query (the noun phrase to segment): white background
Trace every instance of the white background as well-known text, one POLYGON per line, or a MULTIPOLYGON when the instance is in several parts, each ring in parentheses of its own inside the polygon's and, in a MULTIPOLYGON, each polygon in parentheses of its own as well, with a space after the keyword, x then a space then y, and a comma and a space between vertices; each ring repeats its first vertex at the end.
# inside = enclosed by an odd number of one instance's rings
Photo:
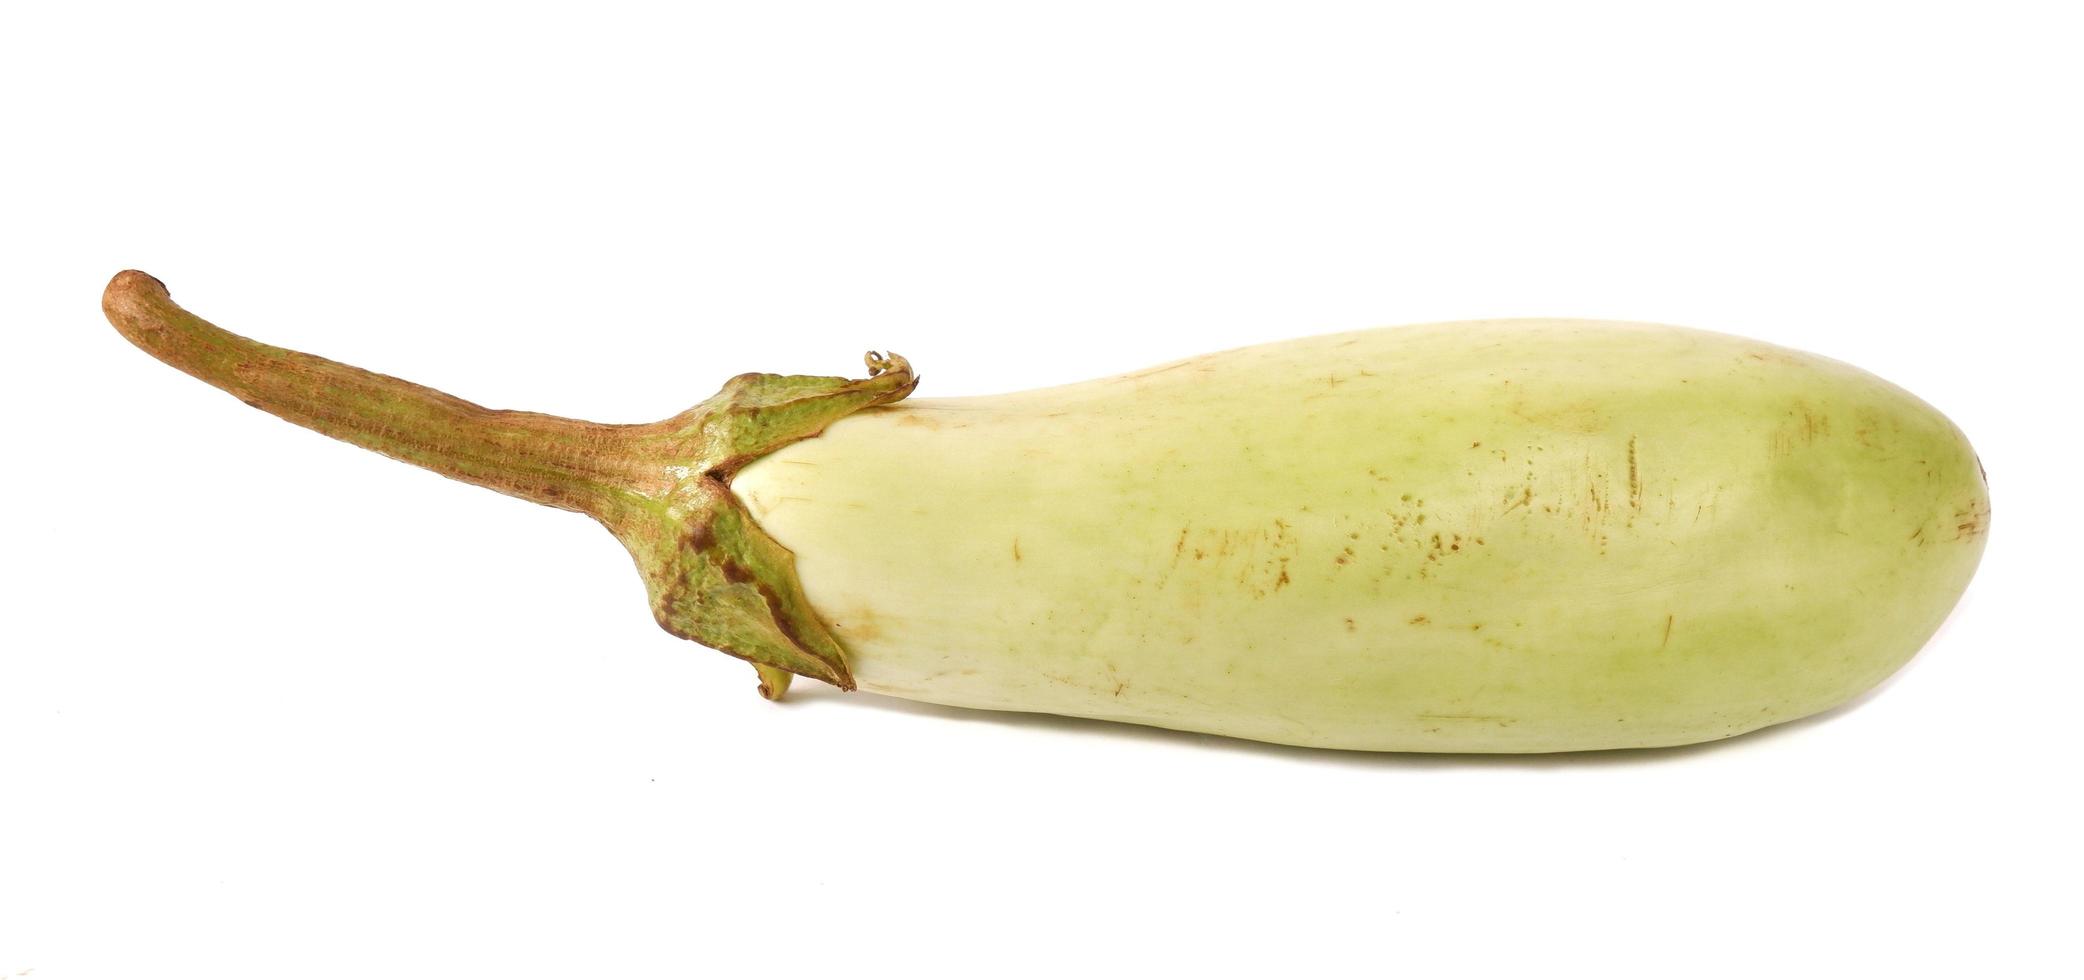
POLYGON ((47 3, 12 7, 0 32, 0 327, 4 332, 6 595, 0 671, 0 978, 984 976, 2075 976, 2080 968, 2078 529, 2075 330, 2080 326, 2080 35, 2063 4, 791 4, 463 6, 47 3), (1849 360, 1921 394, 1971 434, 1992 479, 1996 527, 1980 576, 1938 640, 1875 696, 1825 717, 1712 747, 1557 758, 1375 757, 1264 746, 1096 723, 946 710, 801 685, 789 704, 762 703, 746 665, 657 631, 626 555, 591 522, 423 474, 254 413, 126 346, 97 312, 102 283, 126 266, 154 272, 186 306, 236 331, 433 384, 480 402, 618 422, 669 415, 742 370, 848 374, 868 346, 909 354, 939 397, 1070 382, 1245 343, 1401 322, 1527 314, 1649 319, 1741 333, 1849 360))

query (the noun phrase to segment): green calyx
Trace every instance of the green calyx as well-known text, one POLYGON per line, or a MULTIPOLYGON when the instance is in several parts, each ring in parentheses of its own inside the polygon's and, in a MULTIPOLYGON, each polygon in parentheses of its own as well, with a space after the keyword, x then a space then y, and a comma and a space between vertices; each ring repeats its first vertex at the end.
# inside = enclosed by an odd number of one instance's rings
POLYGON ((847 414, 903 399, 918 382, 904 358, 869 353, 867 379, 746 374, 731 379, 717 395, 667 420, 640 425, 607 425, 532 413, 493 410, 405 381, 233 335, 178 307, 158 280, 137 271, 118 273, 104 292, 103 310, 121 334, 147 352, 251 405, 308 428, 460 480, 595 517, 629 548, 646 582, 654 615, 666 631, 754 663, 764 696, 778 699, 797 673, 850 689, 854 686, 843 649, 804 598, 790 552, 762 531, 728 487, 736 470, 784 445, 813 436, 847 414))
POLYGON ((728 487, 735 470, 789 443, 816 435, 833 422, 862 409, 899 400, 914 390, 918 381, 903 357, 868 354, 868 379, 747 374, 730 379, 719 394, 664 423, 658 445, 645 453, 666 463, 677 480, 642 516, 609 523, 637 559, 646 581, 655 618, 668 632, 750 661, 759 669, 762 695, 779 699, 792 675, 810 676, 850 690, 855 686, 842 648, 811 607, 799 584, 792 553, 766 534, 728 487))

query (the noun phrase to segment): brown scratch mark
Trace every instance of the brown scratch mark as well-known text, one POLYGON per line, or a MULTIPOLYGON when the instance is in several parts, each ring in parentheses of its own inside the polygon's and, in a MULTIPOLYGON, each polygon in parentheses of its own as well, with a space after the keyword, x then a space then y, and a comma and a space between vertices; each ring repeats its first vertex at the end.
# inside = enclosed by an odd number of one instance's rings
POLYGON ((1629 497, 1631 509, 1640 511, 1642 507, 1642 488, 1639 472, 1638 436, 1631 435, 1627 448, 1629 479, 1629 497))
POLYGON ((1175 546, 1175 554, 1176 558, 1184 552, 1184 548, 1189 532, 1189 527, 1183 527, 1177 540, 1175 546))
POLYGON ((1610 421, 1598 402, 1588 399, 1566 404, 1533 406, 1517 399, 1508 409, 1517 417, 1545 428, 1589 434, 1603 431, 1610 421))
POLYGON ((1525 506, 1531 507, 1534 494, 1531 482, 1523 488, 1522 494, 1502 513, 1509 513, 1513 510, 1525 506))
POLYGON ((1428 616, 1424 614, 1419 614, 1408 621, 1409 625, 1420 626, 1429 625, 1430 621, 1428 616))
POLYGON ((931 430, 940 430, 944 425, 941 420, 930 415, 908 410, 898 412, 898 424, 902 426, 922 427, 931 430))
POLYGON ((1804 404, 1802 408, 1803 433, 1805 442, 1812 442, 1820 435, 1828 435, 1830 431, 1830 421, 1828 416, 1817 413, 1804 404))
POLYGON ((1012 544, 1012 557, 1017 562, 1023 560, 1018 537, 1014 537, 1012 544))
POLYGON ((1192 366, 1201 360, 1197 358, 1160 366, 1120 376, 1120 380, 1135 380, 1192 366))
POLYGON ((1989 513, 1987 506, 1983 501, 1972 501, 1966 508, 1956 511, 1956 540, 1972 537, 1981 533, 1986 529, 1989 513))
POLYGON ((1830 435, 1832 430, 1829 416, 1813 407, 1808 402, 1797 400, 1792 408, 1784 413, 1788 421, 1777 427, 1771 436, 1770 451, 1773 456, 1791 456, 1798 448, 1814 444, 1820 439, 1830 435))
POLYGON ((1918 541, 1922 544, 1922 539, 1925 529, 1921 526, 1910 535, 1908 539, 1918 541))
POLYGON ((1675 620, 1675 614, 1668 614, 1666 623, 1664 628, 1662 641, 1660 645, 1660 649, 1668 647, 1670 638, 1675 620))

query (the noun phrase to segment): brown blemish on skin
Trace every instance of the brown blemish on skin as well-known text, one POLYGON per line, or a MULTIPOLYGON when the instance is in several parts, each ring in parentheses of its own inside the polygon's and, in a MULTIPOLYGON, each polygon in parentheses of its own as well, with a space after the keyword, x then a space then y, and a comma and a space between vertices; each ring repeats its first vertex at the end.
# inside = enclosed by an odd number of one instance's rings
POLYGON ((868 609, 862 608, 847 616, 844 622, 832 622, 833 631, 853 643, 868 642, 880 638, 883 632, 880 619, 868 609))
POLYGON ((1773 456, 1780 457, 1791 456, 1798 447, 1810 445, 1831 434, 1831 422, 1828 415, 1814 408, 1805 401, 1797 401, 1792 409, 1784 413, 1787 421, 1777 427, 1772 435, 1770 449, 1773 456))
POLYGON ((1627 451, 1629 486, 1629 497, 1631 509, 1639 512, 1642 507, 1642 488, 1639 472, 1638 438, 1632 434, 1628 443, 1627 451))
POLYGON ((1745 355, 1751 360, 1764 363, 1774 363, 1797 366, 1802 366, 1800 361, 1786 353, 1776 349, 1767 349, 1749 353, 1745 355))
POLYGON ((1533 498, 1533 488, 1531 483, 1523 487, 1523 493, 1505 509, 1504 513, 1509 513, 1513 510, 1525 506, 1531 506, 1533 498))
POLYGON ((1859 421, 1863 424, 1854 430, 1854 438, 1863 448, 1872 449, 1882 448, 1874 441, 1874 434, 1879 423, 1874 420, 1872 413, 1863 413, 1859 421))
POLYGON ((1970 502, 1965 508, 1956 511, 1956 541, 1976 536, 1986 531, 1989 514, 1987 502, 1976 500, 1970 502))
POLYGON ((1192 366, 1193 366, 1204 358, 1194 358, 1167 365, 1164 365, 1125 375, 1119 376, 1119 380, 1136 380, 1192 366))
POLYGON ((1409 625, 1420 626, 1429 625, 1430 621, 1428 616, 1424 614, 1419 614, 1408 621, 1409 625))
POLYGON ((901 426, 921 427, 930 430, 939 430, 944 427, 942 421, 926 413, 915 411, 899 411, 897 423, 901 426))
POLYGON ((1287 520, 1269 518, 1266 523, 1244 528, 1205 528, 1183 527, 1174 541, 1174 560, 1156 585, 1163 589, 1179 575, 1201 583, 1228 582, 1240 587, 1249 597, 1263 600, 1292 582, 1289 565, 1301 553, 1301 544, 1287 520))
POLYGON ((1596 401, 1584 400, 1550 407, 1531 408, 1523 401, 1515 401, 1510 410, 1517 417, 1530 423, 1552 429, 1587 434, 1603 431, 1608 426, 1608 419, 1596 401))
POLYGON ((1012 556, 1015 562, 1019 562, 1023 559, 1018 538, 1017 537, 1012 540, 1012 556))
POLYGON ((1668 614, 1663 633, 1663 638, 1659 648, 1661 649, 1668 647, 1675 619, 1675 614, 1668 614))
POLYGON ((1819 436, 1829 434, 1831 430, 1829 416, 1812 411, 1805 403, 1802 407, 1802 421, 1805 440, 1813 442, 1819 436))
POLYGON ((1349 632, 1357 632, 1357 627, 1355 619, 1351 617, 1344 618, 1345 629, 1349 632))

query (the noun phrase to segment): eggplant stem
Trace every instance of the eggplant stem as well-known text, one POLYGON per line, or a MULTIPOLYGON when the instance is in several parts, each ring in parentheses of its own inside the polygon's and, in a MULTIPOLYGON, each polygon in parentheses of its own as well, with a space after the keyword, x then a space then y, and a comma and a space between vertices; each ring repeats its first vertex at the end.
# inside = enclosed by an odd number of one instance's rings
POLYGON ((118 273, 105 288, 102 306, 109 320, 127 340, 166 363, 271 414, 326 435, 456 479, 550 506, 586 513, 606 523, 670 487, 673 477, 632 449, 654 426, 602 424, 535 413, 490 409, 424 386, 312 355, 263 344, 219 328, 177 305, 159 279, 135 270, 118 273))
POLYGON ((526 412, 492 410, 418 384, 234 335, 180 308, 160 281, 140 271, 125 271, 112 278, 103 295, 104 313, 123 336, 161 361, 292 423, 458 480, 597 518, 628 547, 646 583, 654 616, 666 631, 755 663, 764 696, 780 698, 794 673, 853 688, 845 651, 811 606, 796 576, 793 554, 761 529, 728 487, 736 469, 787 444, 815 436, 840 417, 905 398, 918 384, 908 362, 896 354, 867 354, 868 380, 744 373, 729 380, 718 394, 673 417, 647 424, 609 425, 526 412))

